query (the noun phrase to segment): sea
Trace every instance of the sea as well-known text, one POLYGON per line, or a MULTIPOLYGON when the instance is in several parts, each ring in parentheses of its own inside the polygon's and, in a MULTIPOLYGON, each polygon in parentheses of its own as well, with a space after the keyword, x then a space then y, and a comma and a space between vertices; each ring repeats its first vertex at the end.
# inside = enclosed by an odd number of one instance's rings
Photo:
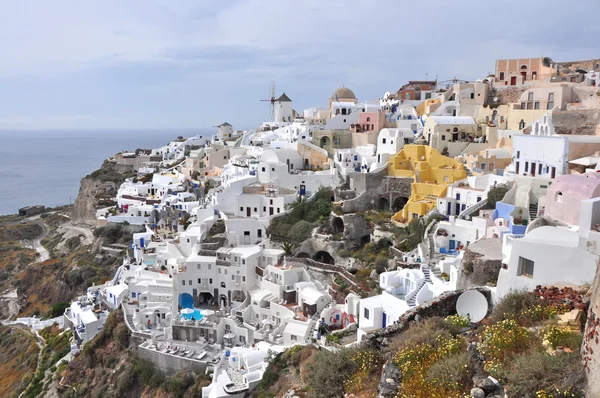
POLYGON ((199 135, 213 135, 213 129, 200 129, 196 130, 105 130, 57 131, 0 131, 0 215, 13 214, 17 213, 19 208, 30 205, 44 205, 50 207, 72 203, 77 196, 81 179, 100 167, 104 160, 122 150, 148 149, 161 147, 180 136, 189 137, 199 135))

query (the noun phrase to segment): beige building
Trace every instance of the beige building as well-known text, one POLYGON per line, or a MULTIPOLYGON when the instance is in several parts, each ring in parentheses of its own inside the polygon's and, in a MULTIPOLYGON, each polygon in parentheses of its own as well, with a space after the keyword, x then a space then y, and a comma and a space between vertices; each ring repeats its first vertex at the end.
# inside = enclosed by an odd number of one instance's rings
POLYGON ((297 145, 297 150, 300 155, 303 159, 303 165, 304 170, 324 170, 330 168, 330 160, 328 156, 328 152, 324 149, 316 146, 311 143, 304 141, 299 141, 297 145))
POLYGON ((464 149, 472 143, 480 139, 482 134, 472 117, 456 116, 431 116, 426 121, 424 127, 424 136, 430 146, 438 151, 444 156, 455 157, 461 154, 464 149))
POLYGON ((531 80, 548 80, 556 73, 551 60, 545 59, 548 61, 545 65, 544 58, 510 59, 496 60, 495 75, 495 81, 501 85, 519 85, 531 80))
POLYGON ((313 143, 319 147, 325 149, 329 154, 333 155, 336 149, 344 149, 351 148, 353 143, 353 132, 350 130, 322 130, 313 132, 313 143))
POLYGON ((475 175, 487 174, 492 173, 497 174, 511 164, 512 160, 512 139, 500 138, 495 147, 485 149, 464 154, 463 157, 466 165, 471 171, 475 175))
POLYGON ((566 105, 573 102, 577 96, 573 94, 573 84, 563 83, 559 84, 556 83, 552 84, 548 84, 543 87, 534 87, 527 90, 521 95, 520 100, 521 109, 534 110, 542 109, 543 110, 551 110, 557 107, 560 109, 566 109, 566 105))

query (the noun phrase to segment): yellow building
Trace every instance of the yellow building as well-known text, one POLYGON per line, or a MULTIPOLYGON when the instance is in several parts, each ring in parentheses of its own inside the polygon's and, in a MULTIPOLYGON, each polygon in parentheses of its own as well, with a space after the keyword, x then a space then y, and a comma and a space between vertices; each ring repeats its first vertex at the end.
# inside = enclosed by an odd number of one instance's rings
POLYGON ((402 225, 409 223, 412 219, 421 217, 435 207, 438 198, 445 196, 448 185, 467 177, 462 164, 455 160, 440 154, 437 150, 425 145, 405 145, 402 150, 390 158, 388 168, 388 175, 396 177, 410 177, 414 179, 411 189, 411 195, 406 205, 391 218, 393 222, 402 225))

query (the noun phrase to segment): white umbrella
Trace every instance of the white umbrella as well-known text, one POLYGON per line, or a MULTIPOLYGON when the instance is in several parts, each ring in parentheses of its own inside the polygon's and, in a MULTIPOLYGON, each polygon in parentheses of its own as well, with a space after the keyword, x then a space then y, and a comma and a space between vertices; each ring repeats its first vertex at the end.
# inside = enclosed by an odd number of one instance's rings
POLYGON ((192 314, 194 313, 194 309, 190 308, 185 308, 180 311, 181 314, 192 314))

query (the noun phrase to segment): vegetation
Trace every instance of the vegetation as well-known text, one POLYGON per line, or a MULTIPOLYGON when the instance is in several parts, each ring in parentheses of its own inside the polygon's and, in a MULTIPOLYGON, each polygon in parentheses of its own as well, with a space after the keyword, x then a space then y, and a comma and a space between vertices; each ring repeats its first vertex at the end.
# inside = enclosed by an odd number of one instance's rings
POLYGON ((94 230, 94 235, 97 237, 102 237, 104 240, 104 244, 113 244, 117 243, 126 244, 131 242, 132 237, 132 233, 126 224, 118 223, 110 223, 105 226, 94 230))
POLYGON ((273 219, 271 223, 270 230, 272 240, 282 242, 289 240, 295 245, 299 244, 310 237, 310 232, 320 223, 324 223, 331 213, 332 209, 332 205, 331 198, 333 195, 331 190, 327 188, 322 188, 310 199, 304 199, 300 198, 289 206, 290 212, 284 216, 273 219))
POLYGON ((505 185, 499 185, 489 190, 487 196, 488 204, 487 202, 487 207, 493 209, 495 208, 497 202, 502 200, 507 192, 508 192, 508 187, 505 185))
POLYGON ((335 353, 324 349, 319 351, 315 358, 315 362, 308 367, 308 386, 311 392, 311 396, 318 398, 334 398, 343 397, 345 392, 345 385, 349 376, 359 369, 359 364, 353 359, 359 350, 355 349, 349 349, 345 348, 335 353))
POLYGON ((426 228, 433 222, 443 220, 446 218, 444 216, 438 213, 433 213, 425 219, 421 218, 417 219, 413 219, 407 226, 408 233, 408 237, 400 244, 399 249, 406 252, 409 252, 413 250, 422 242, 426 228))
POLYGON ((2 359, 0 363, 0 396, 18 396, 21 391, 28 385, 36 368, 39 349, 35 341, 35 337, 25 330, 10 326, 0 326, 0 355, 2 359))
POLYGON ((109 161, 105 160, 100 169, 95 170, 85 178, 91 178, 97 180, 101 182, 111 182, 115 184, 121 184, 126 178, 130 178, 135 177, 136 173, 132 171, 125 173, 121 173, 114 163, 109 161))

